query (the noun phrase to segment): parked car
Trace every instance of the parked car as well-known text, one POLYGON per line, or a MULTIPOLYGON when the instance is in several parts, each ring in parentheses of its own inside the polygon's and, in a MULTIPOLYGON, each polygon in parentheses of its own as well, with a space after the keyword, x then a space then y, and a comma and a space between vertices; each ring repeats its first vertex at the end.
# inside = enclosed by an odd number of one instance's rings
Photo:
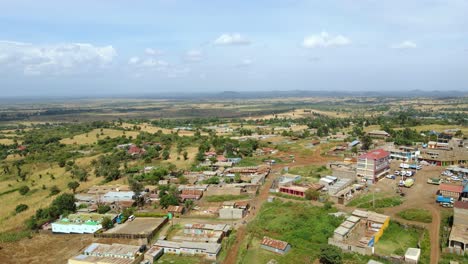
POLYGON ((399 171, 395 171, 394 174, 394 175, 398 175, 396 176, 400 175, 400 172, 399 171))
POLYGON ((394 179, 396 178, 395 175, 386 175, 386 178, 391 179, 395 180, 394 179))

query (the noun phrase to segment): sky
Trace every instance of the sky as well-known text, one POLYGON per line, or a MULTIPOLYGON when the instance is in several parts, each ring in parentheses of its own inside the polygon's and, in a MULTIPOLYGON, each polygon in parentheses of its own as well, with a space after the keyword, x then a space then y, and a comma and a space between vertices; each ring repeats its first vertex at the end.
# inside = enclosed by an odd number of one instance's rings
POLYGON ((86 96, 237 91, 299 90, 381 91, 418 90, 468 90, 468 0, 222 0, 186 0, 82 0, 78 1, 48 0, 0 0, 0 97, 17 96, 86 96))

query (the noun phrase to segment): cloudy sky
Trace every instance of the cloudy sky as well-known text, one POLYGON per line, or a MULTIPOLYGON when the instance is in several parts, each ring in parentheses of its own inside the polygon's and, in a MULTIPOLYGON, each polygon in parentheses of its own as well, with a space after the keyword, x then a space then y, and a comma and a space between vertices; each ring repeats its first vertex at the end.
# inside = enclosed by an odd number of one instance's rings
POLYGON ((75 95, 109 95, 176 92, 278 90, 399 90, 468 89, 468 0, 240 0, 232 1, 200 0, 196 1, 172 0, 82 0, 78 1, 48 0, 0 0, 0 96, 75 95))

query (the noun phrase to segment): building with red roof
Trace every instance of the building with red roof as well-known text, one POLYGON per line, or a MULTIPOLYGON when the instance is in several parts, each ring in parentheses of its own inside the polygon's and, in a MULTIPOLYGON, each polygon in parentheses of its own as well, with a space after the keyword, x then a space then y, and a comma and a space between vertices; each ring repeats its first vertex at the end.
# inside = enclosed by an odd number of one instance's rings
POLYGON ((382 149, 377 149, 368 152, 358 157, 357 164, 356 175, 363 178, 367 182, 371 184, 376 182, 390 171, 390 165, 389 161, 390 157, 390 153, 382 149))
POLYGON ((459 199, 463 191, 463 186, 461 185, 455 185, 444 183, 443 183, 439 185, 439 193, 445 197, 451 197, 457 200, 459 199))
POLYGON ((287 253, 291 248, 290 244, 284 241, 273 239, 265 236, 262 240, 261 243, 260 247, 264 249, 272 252, 281 254, 282 255, 287 253))
POLYGON ((132 156, 138 156, 144 154, 146 151, 145 150, 134 145, 132 145, 132 147, 131 145, 127 151, 127 153, 131 155, 132 156))

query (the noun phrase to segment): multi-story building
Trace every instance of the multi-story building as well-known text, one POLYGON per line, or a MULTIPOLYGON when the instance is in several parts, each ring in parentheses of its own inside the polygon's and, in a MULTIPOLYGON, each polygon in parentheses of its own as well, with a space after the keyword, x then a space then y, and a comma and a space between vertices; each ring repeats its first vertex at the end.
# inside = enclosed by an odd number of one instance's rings
POLYGON ((369 152, 360 156, 359 157, 357 163, 356 175, 363 178, 367 182, 371 184, 376 182, 380 178, 387 174, 390 169, 389 159, 390 153, 382 149, 377 149, 369 152))

